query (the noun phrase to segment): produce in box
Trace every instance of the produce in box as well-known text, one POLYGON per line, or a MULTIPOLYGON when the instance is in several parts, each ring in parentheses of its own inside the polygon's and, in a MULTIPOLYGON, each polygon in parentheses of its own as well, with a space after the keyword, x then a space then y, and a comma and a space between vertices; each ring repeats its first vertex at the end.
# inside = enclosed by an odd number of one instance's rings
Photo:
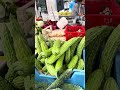
MULTIPOLYGON (((88 79, 88 77, 92 71, 95 61, 96 57, 99 52, 100 48, 103 46, 104 42, 106 42, 107 39, 112 32, 114 28, 110 26, 99 26, 91 28, 86 31, 86 37, 89 37, 87 38, 86 39, 86 45, 85 43, 86 47, 86 54, 87 52, 86 59, 86 76, 88 79)), ((99 59, 97 56, 97 61, 99 59)))
POLYGON ((44 39, 42 34, 39 31, 39 36, 37 33, 36 36, 37 38, 35 40, 36 45, 36 49, 37 59, 35 61, 36 65, 36 69, 37 67, 38 71, 42 71, 42 73, 46 74, 50 74, 50 75, 58 77, 58 74, 63 72, 67 69, 77 69, 81 70, 84 69, 84 63, 82 55, 83 50, 85 46, 85 37, 81 38, 82 37, 76 37, 72 38, 67 41, 54 40, 49 39, 49 41, 48 41, 44 39), (70 49, 72 48, 73 50, 70 49), (72 50, 72 55, 71 53, 72 50), (63 66, 68 66, 66 67, 63 66), (76 51, 77 49, 77 53, 76 51), (40 69, 41 68, 43 69, 40 69))
POLYGON ((114 68, 114 64, 115 60, 114 59, 117 51, 120 45, 120 32, 119 34, 120 29, 120 25, 116 26, 118 27, 104 26, 99 26, 88 29, 86 33, 87 33, 86 40, 86 47, 87 51, 86 64, 86 70, 87 76, 86 81, 86 90, 115 90, 119 90, 118 84, 114 78, 113 75, 114 71, 111 69, 114 68), (114 37, 114 41, 113 39, 114 37), (98 84, 95 84, 96 83, 98 84))
POLYGON ((51 84, 43 83, 39 82, 35 82, 35 90, 85 90, 81 87, 76 85, 65 83, 64 82, 65 80, 69 78, 72 74, 73 73, 72 69, 67 69, 65 72, 60 75, 60 77, 59 77, 51 84))
POLYGON ((0 90, 17 90, 24 89, 26 90, 31 88, 31 90, 34 90, 33 83, 34 82, 33 78, 28 78, 30 79, 26 81, 25 78, 29 76, 34 73, 34 58, 35 58, 33 53, 32 52, 32 51, 27 42, 26 38, 23 33, 21 28, 18 22, 15 18, 11 17, 9 22, 5 22, 0 24, 1 28, 0 34, 2 42, 3 42, 2 44, 4 53, 4 57, 5 55, 7 61, 8 71, 5 76, 6 77, 2 78, 0 76, 0 90), (29 82, 29 83, 31 82, 32 84, 28 87, 29 86, 25 84, 29 82))

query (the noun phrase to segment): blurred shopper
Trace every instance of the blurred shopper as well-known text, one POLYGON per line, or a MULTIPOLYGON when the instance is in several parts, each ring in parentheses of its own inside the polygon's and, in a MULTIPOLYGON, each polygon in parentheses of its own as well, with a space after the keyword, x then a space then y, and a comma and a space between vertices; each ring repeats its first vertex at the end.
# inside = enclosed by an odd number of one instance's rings
POLYGON ((77 17, 75 16, 80 16, 85 15, 85 9, 84 5, 81 5, 85 3, 85 0, 75 0, 75 2, 74 6, 72 10, 72 16, 77 17))
POLYGON ((71 0, 69 7, 69 8, 70 13, 72 11, 75 4, 75 0, 71 0))

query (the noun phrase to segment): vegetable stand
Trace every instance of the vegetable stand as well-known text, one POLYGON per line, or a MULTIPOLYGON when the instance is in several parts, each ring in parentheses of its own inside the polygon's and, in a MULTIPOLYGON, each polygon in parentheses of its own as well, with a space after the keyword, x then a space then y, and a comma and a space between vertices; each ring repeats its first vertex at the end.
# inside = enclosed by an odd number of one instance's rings
MULTIPOLYGON (((84 88, 85 88, 85 70, 80 70, 74 69, 74 72, 70 79, 66 80, 65 82, 73 84, 78 85, 84 88)), ((35 70, 35 80, 40 82, 44 82, 50 84, 55 81, 56 77, 52 76, 47 76, 43 74, 40 74, 36 68, 35 70)), ((85 50, 83 50, 83 57, 85 61, 85 50)))
POLYGON ((35 64, 36 68, 35 69, 35 80, 39 82, 39 83, 42 82, 49 84, 47 89, 44 90, 46 90, 59 88, 63 90, 67 90, 67 89, 60 87, 67 83, 68 84, 74 85, 76 87, 77 85, 77 89, 75 90, 79 89, 80 90, 85 89, 85 49, 84 51, 85 43, 85 27, 80 24, 78 20, 77 22, 77 17, 74 21, 74 17, 72 16, 72 12, 66 10, 62 10, 58 12, 53 10, 48 9, 48 17, 46 17, 47 21, 42 14, 43 21, 42 20, 38 21, 36 19, 36 23, 35 45, 36 50, 35 51, 36 55, 35 64), (72 69, 72 73, 70 76, 71 71, 72 69), (44 22, 42 23, 42 24, 39 22, 44 22))
MULTIPOLYGON (((44 24, 41 28, 41 32, 39 31, 36 32, 36 37, 35 41, 36 49, 36 55, 37 57, 35 63, 36 63, 35 76, 35 80, 39 82, 43 82, 48 84, 51 85, 56 81, 59 80, 59 75, 62 76, 64 72, 70 69, 73 69, 73 73, 69 78, 62 80, 62 82, 67 83, 74 85, 76 85, 82 87, 84 90, 85 86, 85 63, 85 50, 83 50, 85 45, 85 29, 83 26, 79 25, 72 25, 66 24, 65 27, 64 26, 60 26, 60 27, 64 27, 60 29, 58 27, 57 21, 47 21, 49 22, 44 22, 44 24), (60 39, 62 37, 65 39, 60 39)), ((38 30, 37 28, 36 30, 38 30)))

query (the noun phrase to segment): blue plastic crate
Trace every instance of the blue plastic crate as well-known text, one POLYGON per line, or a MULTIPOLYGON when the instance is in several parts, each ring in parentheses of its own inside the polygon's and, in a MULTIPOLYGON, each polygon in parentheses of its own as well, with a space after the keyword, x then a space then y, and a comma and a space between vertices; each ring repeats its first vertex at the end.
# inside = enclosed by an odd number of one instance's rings
MULTIPOLYGON (((72 78, 70 78, 64 82, 76 85, 78 85, 84 89, 85 87, 85 67, 84 70, 79 70, 75 69, 73 70, 74 72, 72 76, 70 77, 72 78)), ((40 74, 36 69, 35 72, 35 80, 39 82, 43 82, 49 84, 50 84, 56 80, 56 77, 52 76, 48 76, 47 74, 47 76, 43 74, 40 74)), ((83 50, 83 58, 85 61, 85 50, 83 50)))
MULTIPOLYGON (((70 76, 72 77, 65 81, 66 82, 72 84, 82 86, 80 87, 85 88, 85 71, 83 70, 74 70, 74 72, 72 76, 70 76)), ((52 76, 47 76, 43 74, 40 74, 36 69, 35 72, 35 80, 39 82, 44 82, 48 84, 50 84, 55 81, 56 77, 52 76)))

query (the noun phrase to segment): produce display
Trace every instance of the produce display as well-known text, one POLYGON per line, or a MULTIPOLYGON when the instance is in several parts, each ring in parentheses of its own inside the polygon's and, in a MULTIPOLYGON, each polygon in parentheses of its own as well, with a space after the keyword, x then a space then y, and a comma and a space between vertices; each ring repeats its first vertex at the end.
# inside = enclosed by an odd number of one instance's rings
MULTIPOLYGON (((14 2, 5 1, 4 5, 5 11, 2 16, 1 18, 3 18, 4 13, 6 15, 5 19, 7 19, 1 23, 0 24, 0 38, 2 42, 2 44, 4 56, 0 56, 0 59, 8 61, 7 62, 7 67, 6 65, 7 70, 8 70, 4 76, 0 77, 0 90, 35 90, 34 83, 34 70, 38 70, 40 75, 55 77, 55 81, 51 84, 45 86, 45 84, 41 84, 46 87, 43 90, 65 90, 69 89, 74 90, 82 90, 84 89, 84 85, 82 86, 70 83, 64 82, 74 76, 75 72, 79 72, 81 74, 82 71, 85 72, 85 62, 83 56, 83 52, 85 45, 85 35, 81 34, 82 30, 77 28, 77 25, 72 28, 66 32, 66 28, 68 25, 69 27, 68 22, 66 18, 65 18, 61 20, 63 23, 55 21, 48 20, 47 22, 42 21, 42 19, 36 19, 40 21, 35 21, 35 28, 33 26, 34 16, 31 12, 29 7, 33 8, 32 6, 34 2, 34 0, 33 0, 21 7, 17 7, 14 2), (31 49, 31 48, 28 42, 29 37, 35 38, 35 51, 31 49), (69 36, 72 32, 76 34, 70 37, 66 39, 66 34, 67 32, 69 36), (32 37, 33 36, 34 32, 30 31, 31 29, 35 29, 35 33, 35 37, 32 37), (72 29, 76 27, 76 30, 72 29), (66 20, 66 24, 65 22, 64 20, 66 20), (62 87, 60 86, 63 85, 62 87)), ((60 16, 71 16, 71 12, 66 11, 64 12, 59 12, 60 16)), ((40 85, 39 84, 37 89, 41 90, 40 85)), ((84 83, 84 79, 82 76, 83 80, 83 84, 84 83)), ((3 3, 1 0, 0 3, 2 2, 3 3)))
POLYGON ((48 42, 46 41, 45 40, 41 33, 39 32, 40 33, 35 36, 36 49, 37 59, 35 60, 36 62, 36 66, 38 70, 42 70, 42 73, 50 74, 57 77, 57 74, 58 72, 62 72, 67 69, 76 69, 83 70, 84 68, 84 61, 82 57, 82 53, 85 45, 85 37, 81 38, 83 37, 75 37, 67 41, 54 40, 55 41, 49 40, 48 42))
POLYGON ((28 44, 25 36, 24 35, 22 30, 17 20, 12 16, 10 18, 10 22, 8 22, 0 23, 1 30, 0 31, 0 35, 4 52, 4 56, 5 60, 7 60, 8 71, 5 76, 6 77, 2 78, 0 76, 0 90, 25 90, 34 90, 34 59, 35 58, 34 54, 33 54, 31 49, 28 44), (29 86, 28 84, 29 82, 29 86))
POLYGON ((88 55, 87 53, 86 60, 87 60, 86 65, 86 73, 87 77, 86 75, 87 79, 92 70, 92 67, 94 64, 96 56, 99 51, 100 47, 106 42, 106 40, 113 30, 113 27, 105 26, 101 26, 103 27, 94 27, 86 31, 86 33, 87 37, 90 37, 88 38, 86 38, 86 43, 85 44, 87 51, 88 55))
POLYGON ((119 33, 120 29, 120 25, 116 26, 118 27, 104 26, 98 26, 91 28, 87 30, 86 31, 86 37, 90 37, 88 38, 86 38, 86 42, 85 46, 87 55, 86 58, 86 90, 111 90, 109 89, 119 90, 118 85, 112 73, 114 73, 112 69, 114 66, 114 58, 118 49, 120 45, 120 37, 119 33), (96 83, 98 84, 95 84, 96 83))
MULTIPOLYGON (((42 18, 40 17, 35 18, 35 24, 33 27, 33 22, 34 16, 30 15, 23 15, 26 17, 21 17, 22 15, 17 15, 23 10, 32 5, 34 1, 32 0, 32 3, 29 3, 22 8, 19 9, 11 3, 9 7, 7 7, 7 3, 0 2, 1 11, 5 11, 3 12, 0 17, 3 18, 3 16, 8 14, 7 19, 6 18, 5 22, 0 23, 0 39, 2 43, 3 50, 4 56, 0 56, 0 60, 6 60, 7 64, 7 70, 6 74, 0 77, 0 90, 120 90, 119 85, 115 77, 114 73, 114 69, 115 56, 117 52, 120 47, 120 25, 115 27, 106 25, 93 27, 86 30, 84 26, 76 24, 77 25, 70 24, 69 19, 73 18, 72 13, 68 11, 62 10, 58 12, 60 20, 56 21, 52 21, 50 20, 46 21, 42 21, 42 18), (26 36, 30 34, 31 26, 35 33, 36 34, 32 38, 35 44, 33 52, 28 42, 28 38, 26 36), (6 13, 6 10, 10 12, 6 13), (23 24, 24 20, 26 22, 23 24), (36 75, 36 71, 37 73, 39 75, 36 75), (8 13, 10 13, 10 18, 9 15, 8 13)), ((98 13, 102 16, 110 16, 114 15, 114 9, 107 6, 102 8, 98 13)), ((108 24, 112 22, 111 20, 108 20, 108 24)), ((120 3, 120 0, 117 0, 118 3, 120 3)), ((103 21, 107 24, 106 20, 103 21)), ((23 11, 21 14, 25 14, 23 11)), ((93 12, 90 9, 89 11, 93 12)), ((91 5, 92 7, 92 2, 91 5)))
MULTIPOLYGON (((67 87, 67 86, 71 88, 71 90, 83 90, 84 88, 84 86, 83 85, 81 89, 81 85, 77 86, 74 84, 66 83, 65 80, 67 80, 71 78, 72 74, 74 74, 75 70, 77 70, 77 72, 84 71, 85 63, 83 56, 83 51, 85 47, 85 32, 84 27, 83 27, 79 25, 72 25, 74 26, 67 25, 67 20, 66 23, 60 23, 63 22, 62 19, 65 20, 62 17, 61 20, 57 22, 48 21, 43 24, 45 25, 38 24, 36 25, 35 41, 35 56, 36 54, 35 65, 36 69, 39 73, 39 77, 35 76, 38 78, 46 78, 46 83, 41 81, 37 83, 40 84, 42 84, 36 86, 36 90, 68 90, 67 87), (48 82, 50 77, 55 77, 56 80, 50 84, 48 82), (67 34, 72 36, 66 37, 66 32, 67 34), (45 87, 40 86, 42 85, 45 86, 45 87), (64 85, 64 87, 60 87, 63 85, 64 85), (73 37, 72 35, 73 32, 73 37), (42 88, 44 89, 39 89, 42 88)), ((36 22, 37 23, 40 21, 36 22)), ((84 83, 83 81, 82 83, 84 83)))

